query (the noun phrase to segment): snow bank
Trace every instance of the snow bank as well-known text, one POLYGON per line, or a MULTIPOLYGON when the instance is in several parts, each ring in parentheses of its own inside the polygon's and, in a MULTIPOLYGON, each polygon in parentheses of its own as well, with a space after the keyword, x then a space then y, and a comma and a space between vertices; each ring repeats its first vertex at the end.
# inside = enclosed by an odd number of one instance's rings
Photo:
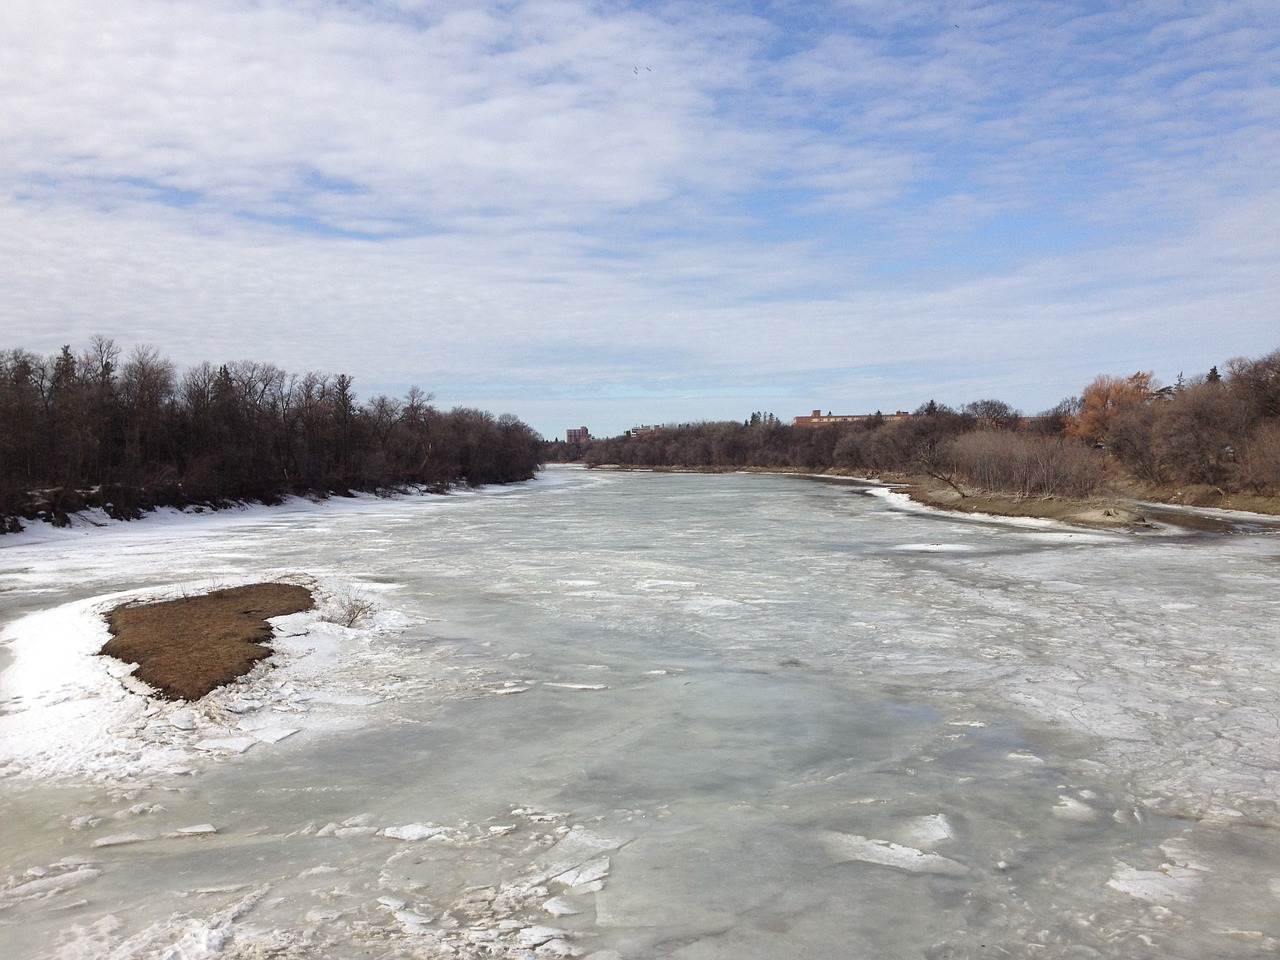
POLYGON ((350 655, 376 636, 401 630, 409 621, 368 597, 370 611, 359 627, 346 627, 325 618, 342 619, 342 605, 353 589, 296 575, 282 578, 310 587, 318 603, 312 611, 272 619, 276 632, 272 656, 238 681, 217 689, 196 703, 163 700, 131 675, 135 666, 97 654, 109 636, 104 614, 128 601, 173 599, 181 588, 111 593, 33 613, 9 625, 0 636, 13 661, 0 675, 0 775, 53 779, 75 777, 110 780, 162 773, 182 774, 211 759, 242 754, 258 746, 275 744, 300 732, 360 725, 362 711, 383 699, 377 677, 350 655))

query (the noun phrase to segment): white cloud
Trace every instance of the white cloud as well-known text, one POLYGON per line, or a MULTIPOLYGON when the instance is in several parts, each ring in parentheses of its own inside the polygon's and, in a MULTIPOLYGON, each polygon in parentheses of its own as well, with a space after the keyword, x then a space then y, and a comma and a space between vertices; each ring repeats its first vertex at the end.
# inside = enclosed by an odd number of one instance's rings
MULTIPOLYGON (((1177 363, 1191 369, 1275 347, 1277 230, 1280 33, 1260 3, 1198 3, 1176 18, 1154 3, 1081 8, 1053 3, 789 3, 754 12, 635 4, 373 2, 357 5, 305 0, 122 0, 97 10, 68 0, 10 0, 0 20, 0 308, 7 345, 49 351, 97 333, 155 345, 181 363, 242 357, 353 373, 368 388, 450 384, 451 402, 544 410, 540 429, 618 413, 620 395, 699 417, 777 406, 914 406, 929 396, 960 403, 980 393, 1045 407, 1100 372, 1177 363)), ((656 417, 641 409, 596 431, 656 417)))

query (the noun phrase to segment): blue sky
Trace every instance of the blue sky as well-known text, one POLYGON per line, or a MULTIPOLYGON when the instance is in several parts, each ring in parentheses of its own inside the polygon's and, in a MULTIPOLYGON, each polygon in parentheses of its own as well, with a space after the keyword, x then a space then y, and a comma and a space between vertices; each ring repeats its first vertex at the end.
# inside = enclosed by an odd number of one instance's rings
POLYGON ((1280 30, 1271 1, 878 0, 680 3, 375 0, 9 0, 0 14, 0 345, 50 353, 102 333, 123 346, 153 345, 180 365, 247 359, 353 376, 361 397, 419 386, 441 403, 515 413, 549 437, 581 424, 604 436, 640 423, 731 418, 766 409, 786 418, 816 407, 854 413, 998 397, 1031 414, 1077 392, 1097 374, 1151 370, 1163 381, 1280 347, 1280 30))

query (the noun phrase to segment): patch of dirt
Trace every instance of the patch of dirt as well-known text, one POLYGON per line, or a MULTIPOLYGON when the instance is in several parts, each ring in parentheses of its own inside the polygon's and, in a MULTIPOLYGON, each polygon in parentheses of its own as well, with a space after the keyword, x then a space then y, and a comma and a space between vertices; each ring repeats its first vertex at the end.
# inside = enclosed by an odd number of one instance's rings
POLYGON ((1131 482, 1124 487, 1124 492, 1138 499, 1190 507, 1206 507, 1218 509, 1249 512, 1267 515, 1280 515, 1280 496, 1246 492, 1229 492, 1213 486, 1185 484, 1156 486, 1131 482))
POLYGON ((933 507, 973 514, 1051 519, 1093 528, 1138 530, 1153 527, 1152 520, 1197 531, 1230 532, 1245 529, 1277 529, 1274 522, 1229 520, 1197 513, 1192 510, 1178 511, 1160 508, 1161 503, 1190 507, 1208 507, 1273 515, 1280 513, 1280 498, 1245 494, 1225 494, 1216 490, 1129 485, 1114 491, 1112 496, 1087 500, 1023 497, 986 491, 966 490, 963 494, 947 484, 931 477, 909 475, 882 479, 899 483, 913 500, 933 507))
POLYGON ((1089 527, 1130 529, 1141 526, 1146 522, 1144 516, 1130 503, 1106 500, 1090 501, 1055 498, 1020 497, 989 492, 972 492, 964 495, 941 481, 915 476, 907 480, 905 491, 913 500, 931 506, 964 513, 1057 520, 1089 527))
POLYGON ((310 590, 302 586, 279 583, 257 583, 169 601, 117 606, 106 615, 112 638, 99 652, 139 666, 134 675, 167 699, 196 701, 212 690, 247 674, 258 661, 271 655, 268 644, 274 632, 267 619, 313 609, 314 601, 310 590))

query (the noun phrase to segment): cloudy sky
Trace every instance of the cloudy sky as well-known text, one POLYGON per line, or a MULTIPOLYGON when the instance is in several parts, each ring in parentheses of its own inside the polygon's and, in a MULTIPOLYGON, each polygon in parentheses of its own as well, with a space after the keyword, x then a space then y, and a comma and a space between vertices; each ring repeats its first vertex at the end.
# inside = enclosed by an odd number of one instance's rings
POLYGON ((6 0, 0 12, 0 343, 46 354, 101 333, 126 348, 151 344, 180 365, 240 359, 352 375, 361 397, 419 386, 441 403, 515 413, 549 437, 581 424, 604 436, 640 423, 806 413, 814 407, 856 413, 998 397, 1031 414, 1079 391, 1095 374, 1151 370, 1163 381, 1280 347, 1280 29, 1273 0, 736 0, 661 2, 559 0, 6 0))

